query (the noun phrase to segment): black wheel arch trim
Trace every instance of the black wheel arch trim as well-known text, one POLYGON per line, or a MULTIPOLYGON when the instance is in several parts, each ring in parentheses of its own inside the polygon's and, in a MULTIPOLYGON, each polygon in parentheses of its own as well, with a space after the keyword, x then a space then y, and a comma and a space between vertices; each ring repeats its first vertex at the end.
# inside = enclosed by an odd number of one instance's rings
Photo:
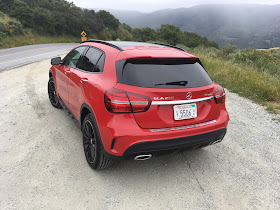
POLYGON ((50 77, 54 78, 54 76, 52 75, 54 75, 51 69, 49 71, 49 78, 52 78, 50 77))
POLYGON ((49 77, 53 77, 51 78, 55 79, 56 73, 55 69, 52 67, 49 69, 49 77))
POLYGON ((80 119, 81 131, 82 129, 82 112, 84 108, 88 109, 92 115, 94 119, 95 123, 95 124, 97 127, 101 142, 101 145, 104 151, 104 155, 109 158, 110 158, 113 156, 105 150, 102 139, 100 133, 98 124, 96 120, 95 114, 89 105, 85 103, 83 103, 81 107, 80 114, 80 119))
POLYGON ((94 117, 95 122, 97 123, 96 120, 95 114, 89 105, 85 103, 83 103, 80 110, 80 123, 82 128, 82 122, 83 124, 82 119, 82 113, 84 108, 88 109, 90 113, 92 113, 94 117))

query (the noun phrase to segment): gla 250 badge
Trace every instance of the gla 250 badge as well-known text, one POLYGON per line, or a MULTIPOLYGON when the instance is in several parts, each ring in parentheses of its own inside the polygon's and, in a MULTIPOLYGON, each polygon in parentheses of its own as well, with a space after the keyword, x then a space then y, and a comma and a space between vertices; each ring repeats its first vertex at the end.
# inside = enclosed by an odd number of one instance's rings
MULTIPOLYGON (((174 96, 169 96, 167 97, 154 97, 154 100, 174 100, 174 96)), ((189 99, 193 98, 192 97, 192 93, 190 92, 189 92, 186 94, 186 98, 189 99)))
POLYGON ((174 98, 174 96, 170 96, 172 97, 154 97, 154 100, 173 100, 174 98))

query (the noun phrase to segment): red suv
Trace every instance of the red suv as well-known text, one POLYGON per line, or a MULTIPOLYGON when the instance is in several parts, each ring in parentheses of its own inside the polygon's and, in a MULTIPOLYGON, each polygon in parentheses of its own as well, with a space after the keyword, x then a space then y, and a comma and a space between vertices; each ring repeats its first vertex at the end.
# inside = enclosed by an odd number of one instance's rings
POLYGON ((48 93, 51 104, 57 108, 63 107, 71 113, 80 125, 83 135, 83 143, 86 160, 93 169, 100 169, 108 167, 114 162, 121 159, 147 160, 155 155, 188 149, 194 149, 204 147, 221 141, 225 135, 229 117, 225 105, 225 91, 221 86, 212 81, 198 58, 177 47, 168 45, 136 42, 110 41, 89 40, 81 44, 70 52, 62 61, 60 57, 52 59, 52 66, 49 72, 48 93))

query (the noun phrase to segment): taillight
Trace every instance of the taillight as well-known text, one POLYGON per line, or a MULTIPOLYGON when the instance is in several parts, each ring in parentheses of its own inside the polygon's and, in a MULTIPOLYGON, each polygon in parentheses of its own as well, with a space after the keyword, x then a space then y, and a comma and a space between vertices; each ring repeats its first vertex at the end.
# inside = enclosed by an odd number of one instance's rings
POLYGON ((221 104, 225 103, 225 94, 226 96, 224 89, 220 86, 218 85, 215 91, 214 92, 214 97, 216 104, 221 104))
POLYGON ((117 89, 112 88, 112 89, 106 91, 105 96, 105 105, 108 111, 116 113, 129 113, 144 112, 148 110, 150 106, 151 102, 150 98, 140 95, 132 93, 117 89))

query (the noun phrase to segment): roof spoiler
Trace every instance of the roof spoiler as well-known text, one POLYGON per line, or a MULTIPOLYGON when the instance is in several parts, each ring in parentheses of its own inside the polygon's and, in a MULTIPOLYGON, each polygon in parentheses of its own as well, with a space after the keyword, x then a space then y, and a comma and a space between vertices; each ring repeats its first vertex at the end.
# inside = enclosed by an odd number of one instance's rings
POLYGON ((108 42, 102 40, 98 40, 90 39, 91 40, 87 40, 81 43, 89 42, 93 42, 102 44, 107 45, 114 48, 119 50, 122 51, 123 51, 123 49, 115 45, 108 42))
POLYGON ((168 47, 177 49, 182 51, 187 52, 187 51, 182 48, 175 46, 161 43, 154 42, 156 43, 152 43, 155 44, 160 45, 168 47))

